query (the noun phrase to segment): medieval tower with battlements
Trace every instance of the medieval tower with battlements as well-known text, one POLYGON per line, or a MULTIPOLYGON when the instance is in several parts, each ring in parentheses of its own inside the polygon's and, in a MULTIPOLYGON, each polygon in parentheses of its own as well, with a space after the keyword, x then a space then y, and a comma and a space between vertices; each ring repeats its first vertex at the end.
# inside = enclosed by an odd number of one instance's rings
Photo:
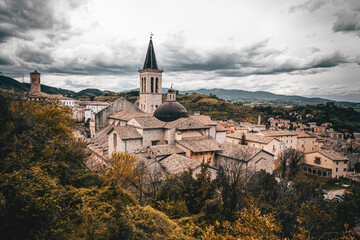
POLYGON ((30 73, 30 93, 41 92, 40 74, 40 73, 35 70, 35 71, 30 73))

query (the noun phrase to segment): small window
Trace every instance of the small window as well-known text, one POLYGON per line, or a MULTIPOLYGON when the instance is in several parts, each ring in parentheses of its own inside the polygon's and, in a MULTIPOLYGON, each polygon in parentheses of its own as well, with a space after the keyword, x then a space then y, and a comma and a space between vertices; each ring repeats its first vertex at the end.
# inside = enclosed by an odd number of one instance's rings
POLYGON ((273 150, 275 150, 275 145, 273 145, 273 150))
POLYGON ((113 144, 114 150, 116 150, 117 144, 117 135, 115 132, 113 135, 113 144))
POLYGON ((336 161, 336 165, 338 165, 339 161, 336 161))
POLYGON ((321 163, 321 161, 319 157, 315 157, 314 162, 314 163, 319 164, 321 163))
POLYGON ((348 171, 347 170, 347 168, 344 168, 344 172, 348 171))
POLYGON ((338 168, 336 168, 336 172, 338 172, 338 168))

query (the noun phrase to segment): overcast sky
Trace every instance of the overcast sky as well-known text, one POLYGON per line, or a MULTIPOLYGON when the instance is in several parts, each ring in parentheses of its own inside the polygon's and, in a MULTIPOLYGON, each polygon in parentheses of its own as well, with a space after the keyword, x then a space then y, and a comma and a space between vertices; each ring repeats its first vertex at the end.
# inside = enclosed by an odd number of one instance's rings
POLYGON ((183 90, 210 88, 240 89, 253 91, 262 90, 280 94, 310 96, 320 96, 338 100, 347 100, 360 102, 360 0, 354 0, 178 0, 174 1, 170 0, 91 0, 87 1, 69 0, 0 0, 0 71, 5 75, 13 77, 21 81, 23 73, 25 82, 29 82, 29 72, 36 69, 42 73, 41 79, 43 84, 78 91, 87 88, 98 88, 103 90, 120 91, 137 88, 139 84, 138 69, 143 66, 150 33, 154 34, 153 39, 158 65, 164 69, 163 78, 163 87, 169 87, 172 81, 176 89, 183 90))

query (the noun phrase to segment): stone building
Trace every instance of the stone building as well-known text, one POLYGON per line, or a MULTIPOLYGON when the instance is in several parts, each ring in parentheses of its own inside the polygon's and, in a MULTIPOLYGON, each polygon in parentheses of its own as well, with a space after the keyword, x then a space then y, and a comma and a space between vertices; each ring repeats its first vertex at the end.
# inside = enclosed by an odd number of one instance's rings
POLYGON ((269 173, 273 173, 274 159, 274 155, 266 151, 261 149, 235 143, 225 142, 220 145, 222 151, 218 155, 216 162, 216 166, 219 167, 221 166, 229 168, 230 172, 232 170, 236 171, 241 170, 244 175, 248 175, 257 171, 264 170, 269 173))
POLYGON ((30 94, 38 92, 41 92, 40 74, 40 73, 35 70, 35 71, 30 73, 30 94))
POLYGON ((312 133, 310 132, 300 131, 302 132, 298 132, 297 139, 297 150, 299 150, 305 152, 305 153, 312 152, 319 150, 319 143, 316 136, 312 133))
MULTIPOLYGON (((245 135, 246 143, 248 146, 261 149, 266 151, 276 156, 274 157, 276 158, 277 157, 280 151, 280 142, 277 138, 273 137, 268 137, 257 134, 251 133, 246 133, 245 135)), ((242 134, 244 133, 236 132, 235 133, 231 133, 226 136, 227 142, 240 144, 241 142, 242 134)))
POLYGON ((343 177, 346 178, 348 169, 349 160, 348 158, 333 150, 321 150, 305 154, 305 158, 304 169, 307 173, 316 175, 324 177, 335 178, 339 178, 343 177))

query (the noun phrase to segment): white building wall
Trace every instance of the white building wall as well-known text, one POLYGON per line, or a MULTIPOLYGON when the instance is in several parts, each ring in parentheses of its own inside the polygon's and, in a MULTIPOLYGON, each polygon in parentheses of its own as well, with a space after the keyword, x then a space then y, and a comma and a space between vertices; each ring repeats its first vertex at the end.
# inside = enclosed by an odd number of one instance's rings
POLYGON ((143 139, 143 148, 152 146, 152 141, 158 141, 157 145, 161 144, 165 144, 164 136, 164 132, 163 129, 143 129, 142 133, 143 139))
POLYGON ((226 141, 226 132, 216 132, 216 138, 215 136, 216 141, 220 144, 226 141))
POLYGON ((216 136, 216 126, 211 126, 209 130, 208 135, 214 138, 215 140, 216 136))

